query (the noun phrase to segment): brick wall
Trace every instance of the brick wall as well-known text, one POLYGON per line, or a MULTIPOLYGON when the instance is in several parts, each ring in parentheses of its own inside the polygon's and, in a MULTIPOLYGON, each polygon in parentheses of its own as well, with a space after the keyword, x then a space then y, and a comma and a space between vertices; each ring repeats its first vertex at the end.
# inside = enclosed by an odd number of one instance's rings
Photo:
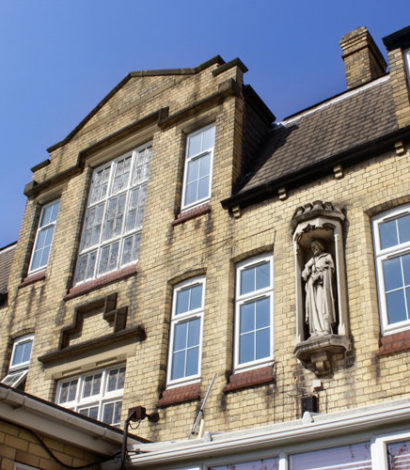
MULTIPOLYGON (((0 470, 13 470, 15 462, 24 464, 44 470, 61 470, 67 467, 56 462, 36 437, 30 432, 17 426, 5 422, 0 419, 0 470)), ((52 439, 43 435, 38 435, 52 454, 65 465, 77 467, 99 461, 99 457, 83 450, 58 440, 52 439)), ((100 466, 98 465, 88 467, 97 470, 100 466)))

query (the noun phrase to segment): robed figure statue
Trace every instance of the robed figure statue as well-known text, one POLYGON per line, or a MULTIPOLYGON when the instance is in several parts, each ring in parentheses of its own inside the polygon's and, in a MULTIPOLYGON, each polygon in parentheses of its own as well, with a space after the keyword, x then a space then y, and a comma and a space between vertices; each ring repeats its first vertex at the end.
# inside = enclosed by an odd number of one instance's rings
POLYGON ((310 337, 327 335, 332 333, 332 326, 336 321, 335 303, 334 299, 333 286, 334 264, 331 254, 324 252, 324 247, 321 242, 317 240, 313 240, 310 246, 313 253, 312 258, 306 263, 302 273, 302 278, 305 282, 306 299, 305 304, 305 320, 309 327, 310 337))

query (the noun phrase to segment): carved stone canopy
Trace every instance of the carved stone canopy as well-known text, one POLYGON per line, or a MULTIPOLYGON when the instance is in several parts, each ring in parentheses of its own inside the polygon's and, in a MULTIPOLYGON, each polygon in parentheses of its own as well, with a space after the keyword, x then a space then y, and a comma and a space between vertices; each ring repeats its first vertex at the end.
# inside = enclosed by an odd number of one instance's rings
POLYGON ((291 221, 291 229, 293 233, 297 226, 303 222, 314 219, 318 217, 334 219, 344 222, 345 216, 341 209, 337 206, 330 202, 325 202, 318 200, 312 203, 308 203, 296 209, 291 221))

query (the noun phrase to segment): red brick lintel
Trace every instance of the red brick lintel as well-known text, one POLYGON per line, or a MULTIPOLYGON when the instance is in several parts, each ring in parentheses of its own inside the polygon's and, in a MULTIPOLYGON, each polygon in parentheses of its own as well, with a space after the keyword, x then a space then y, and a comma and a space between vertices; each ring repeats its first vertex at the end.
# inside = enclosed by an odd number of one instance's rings
POLYGON ((379 357, 385 356, 391 354, 403 352, 410 350, 410 328, 409 330, 389 335, 384 336, 380 338, 380 346, 378 354, 379 357))
POLYGON ((24 278, 18 287, 21 288, 25 286, 29 285, 38 281, 43 280, 46 278, 46 274, 44 270, 42 271, 37 273, 31 274, 24 278))
POLYGON ((173 226, 183 223, 188 220, 195 218, 208 213, 211 212, 210 202, 207 202, 203 204, 190 210, 185 211, 178 214, 176 218, 172 223, 173 226))
POLYGON ((77 286, 72 287, 64 298, 64 300, 69 300, 73 298, 84 294, 113 282, 124 279, 136 273, 136 265, 132 265, 111 273, 99 278, 84 283, 77 286))
POLYGON ((162 395, 157 404, 157 408, 163 408, 168 406, 180 404, 185 403, 196 400, 200 399, 200 383, 198 383, 177 387, 166 390, 162 393, 162 395))
POLYGON ((228 384, 224 387, 223 392, 227 393, 240 390, 247 388, 254 387, 274 382, 274 378, 273 373, 272 366, 267 366, 255 369, 249 371, 232 374, 229 378, 228 384))

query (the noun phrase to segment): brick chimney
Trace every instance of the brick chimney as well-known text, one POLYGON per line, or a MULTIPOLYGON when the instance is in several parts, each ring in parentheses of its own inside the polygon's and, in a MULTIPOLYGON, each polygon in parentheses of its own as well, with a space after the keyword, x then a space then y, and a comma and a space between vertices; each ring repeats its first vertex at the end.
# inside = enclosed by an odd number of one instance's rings
POLYGON ((343 36, 340 43, 343 53, 342 57, 344 61, 347 87, 349 89, 359 86, 382 76, 386 73, 386 63, 381 53, 366 27, 360 27, 343 36))

